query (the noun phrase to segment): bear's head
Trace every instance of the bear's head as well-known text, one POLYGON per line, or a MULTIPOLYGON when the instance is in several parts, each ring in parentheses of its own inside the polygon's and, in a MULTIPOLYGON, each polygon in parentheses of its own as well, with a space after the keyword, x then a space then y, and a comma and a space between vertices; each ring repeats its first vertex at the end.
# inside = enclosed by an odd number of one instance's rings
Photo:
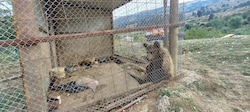
POLYGON ((147 54, 146 58, 147 58, 148 61, 151 61, 156 60, 162 58, 161 54, 160 53, 161 48, 160 43, 156 41, 156 42, 148 44, 149 43, 144 43, 143 46, 145 47, 147 54))

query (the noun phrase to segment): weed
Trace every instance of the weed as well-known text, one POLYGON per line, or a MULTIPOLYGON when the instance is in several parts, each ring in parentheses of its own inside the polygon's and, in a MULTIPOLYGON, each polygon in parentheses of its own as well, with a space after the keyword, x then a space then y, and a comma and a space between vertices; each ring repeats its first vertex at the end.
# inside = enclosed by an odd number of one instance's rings
POLYGON ((191 89, 194 87, 193 84, 194 83, 188 83, 187 86, 190 90, 191 89))
POLYGON ((181 108, 183 108, 191 110, 197 112, 201 112, 201 108, 196 104, 194 99, 192 98, 176 98, 171 102, 171 106, 169 108, 170 111, 179 112, 181 111, 181 108))
POLYGON ((198 73, 204 76, 208 76, 209 74, 208 75, 208 70, 204 69, 199 69, 195 71, 199 72, 198 73))
POLYGON ((200 80, 198 81, 197 81, 195 85, 196 85, 197 90, 204 91, 205 89, 203 85, 201 80, 200 80))
POLYGON ((181 107, 185 106, 184 105, 184 102, 180 99, 176 99, 176 100, 172 102, 170 107, 169 108, 170 111, 179 112, 181 111, 181 107))
POLYGON ((240 110, 236 108, 233 108, 233 112, 240 112, 240 110))
POLYGON ((246 76, 250 76, 250 72, 243 72, 242 74, 246 76))
POLYGON ((186 101, 187 104, 189 105, 190 109, 196 112, 199 111, 197 112, 201 112, 201 108, 196 104, 193 98, 187 98, 186 101))
POLYGON ((167 95, 165 96, 171 97, 172 96, 172 92, 171 91, 167 89, 162 89, 161 87, 160 92, 162 96, 163 96, 167 95))
POLYGON ((169 111, 170 110, 173 112, 173 111, 176 112, 181 112, 181 107, 169 107, 169 111))

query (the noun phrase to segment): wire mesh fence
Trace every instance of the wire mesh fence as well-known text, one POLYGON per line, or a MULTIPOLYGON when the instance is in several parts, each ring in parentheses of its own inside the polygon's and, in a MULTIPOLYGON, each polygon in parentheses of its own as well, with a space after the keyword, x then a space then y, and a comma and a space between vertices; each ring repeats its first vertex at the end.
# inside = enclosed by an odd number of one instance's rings
MULTIPOLYGON (((109 111, 123 105, 139 96, 156 88, 154 84, 169 78, 172 73, 172 60, 169 51, 164 48, 164 39, 168 38, 169 29, 173 27, 182 27, 184 19, 184 1, 180 1, 179 8, 179 24, 169 24, 170 12, 170 5, 168 0, 73 0, 7 0, 0 0, 0 11, 1 15, 0 22, 0 58, 1 62, 0 71, 0 111, 85 111, 109 111), (138 93, 138 89, 144 91, 138 93), (145 90, 142 88, 152 88, 145 90)), ((183 38, 182 34, 177 38, 183 38)))

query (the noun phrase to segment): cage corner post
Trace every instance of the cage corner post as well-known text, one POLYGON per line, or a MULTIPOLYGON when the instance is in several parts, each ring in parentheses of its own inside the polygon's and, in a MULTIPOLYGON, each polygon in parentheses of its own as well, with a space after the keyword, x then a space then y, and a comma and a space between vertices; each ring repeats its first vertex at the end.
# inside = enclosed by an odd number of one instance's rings
MULTIPOLYGON (((168 0, 163 0, 164 14, 164 25, 170 24, 167 22, 169 21, 167 15, 168 17, 168 8, 167 10, 168 6, 167 8, 168 2, 168 0)), ((165 25, 164 30, 164 37, 163 41, 164 45, 165 48, 169 48, 169 40, 168 33, 168 29, 165 25)))
MULTIPOLYGON (((178 54, 178 26, 174 26, 169 28, 169 49, 171 56, 173 60, 174 68, 174 74, 177 74, 177 70, 178 54)), ((179 0, 170 0, 170 23, 171 25, 178 24, 179 22, 179 0)))
MULTIPOLYGON (((24 92, 26 108, 27 111, 34 112, 47 111, 47 105, 46 88, 44 82, 44 77, 47 77, 46 76, 44 69, 52 66, 49 66, 50 61, 38 60, 44 58, 45 58, 46 53, 42 53, 45 49, 49 49, 47 43, 38 44, 33 46, 31 45, 19 45, 20 65, 21 63, 22 71, 22 75, 24 88, 24 92)), ((35 38, 39 37, 39 30, 36 19, 35 12, 35 1, 33 0, 12 0, 15 20, 16 37, 19 39, 28 38, 35 38)), ((27 44, 29 43, 24 43, 27 44)))

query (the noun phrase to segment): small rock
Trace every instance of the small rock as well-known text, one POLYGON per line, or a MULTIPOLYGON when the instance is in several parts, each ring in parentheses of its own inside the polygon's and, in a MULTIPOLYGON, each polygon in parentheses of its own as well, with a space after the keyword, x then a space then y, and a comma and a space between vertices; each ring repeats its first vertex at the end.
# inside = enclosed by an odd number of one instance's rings
POLYGON ((161 99, 158 100, 158 104, 157 107, 159 112, 167 112, 168 110, 168 108, 170 105, 169 97, 165 95, 159 98, 161 99))
POLYGON ((185 93, 180 93, 182 92, 179 93, 181 97, 185 98, 189 98, 189 96, 185 93))
POLYGON ((184 111, 182 107, 180 107, 180 112, 184 112, 184 111))

